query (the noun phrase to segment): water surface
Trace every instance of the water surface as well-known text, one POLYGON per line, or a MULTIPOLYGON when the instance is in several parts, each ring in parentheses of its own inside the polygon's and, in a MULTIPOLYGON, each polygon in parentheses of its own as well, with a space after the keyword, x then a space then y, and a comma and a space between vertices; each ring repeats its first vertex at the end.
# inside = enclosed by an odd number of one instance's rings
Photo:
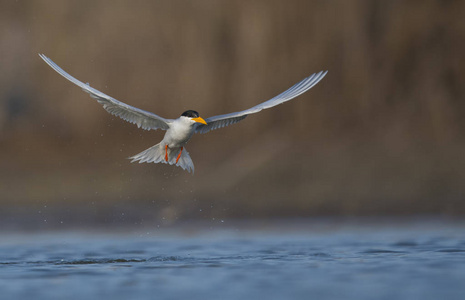
POLYGON ((295 226, 276 226, 270 229, 249 229, 245 226, 216 228, 211 227, 194 229, 188 227, 183 229, 123 232, 104 232, 96 233, 68 231, 37 233, 0 234, 0 290, 4 299, 261 299, 463 299, 465 292, 465 236, 464 225, 422 222, 413 225, 386 222, 382 225, 367 223, 345 226, 320 226, 314 223, 295 226))

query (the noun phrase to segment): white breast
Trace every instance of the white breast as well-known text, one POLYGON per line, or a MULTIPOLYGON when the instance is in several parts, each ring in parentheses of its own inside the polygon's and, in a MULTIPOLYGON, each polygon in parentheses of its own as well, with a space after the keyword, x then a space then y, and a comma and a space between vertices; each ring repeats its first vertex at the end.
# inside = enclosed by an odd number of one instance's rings
POLYGON ((170 148, 176 148, 183 147, 189 140, 192 136, 194 132, 193 126, 194 122, 188 118, 184 117, 180 117, 172 122, 169 129, 167 130, 164 138, 162 142, 170 148))

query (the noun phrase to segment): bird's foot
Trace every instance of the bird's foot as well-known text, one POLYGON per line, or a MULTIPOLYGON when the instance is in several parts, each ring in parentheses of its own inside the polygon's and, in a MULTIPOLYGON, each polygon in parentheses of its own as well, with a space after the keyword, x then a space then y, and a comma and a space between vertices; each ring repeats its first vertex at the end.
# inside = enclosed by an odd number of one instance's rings
POLYGON ((181 156, 182 150, 183 152, 183 148, 182 146, 176 160, 176 164, 177 164, 181 156))
POLYGON ((168 145, 165 145, 165 159, 167 163, 168 161, 168 145))

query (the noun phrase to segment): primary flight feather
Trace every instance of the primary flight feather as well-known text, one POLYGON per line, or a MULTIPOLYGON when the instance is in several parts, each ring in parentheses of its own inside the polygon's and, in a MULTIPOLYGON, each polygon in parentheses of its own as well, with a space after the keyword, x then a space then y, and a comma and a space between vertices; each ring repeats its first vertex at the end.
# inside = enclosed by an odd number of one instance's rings
POLYGON ((251 114, 256 113, 264 109, 270 108, 290 100, 300 95, 308 90, 318 83, 327 73, 327 71, 322 71, 311 75, 282 93, 269 100, 243 111, 227 114, 215 116, 204 119, 199 116, 198 112, 191 110, 185 111, 178 119, 166 119, 150 112, 142 110, 119 101, 105 94, 78 80, 63 70, 49 58, 42 54, 38 54, 44 61, 58 73, 73 83, 80 87, 92 97, 96 99, 108 112, 140 127, 146 130, 157 129, 161 129, 166 130, 163 140, 158 144, 132 157, 132 162, 137 161, 140 163, 146 162, 174 164, 188 171, 194 171, 194 166, 192 160, 184 147, 194 133, 204 133, 236 123, 242 120, 251 114))

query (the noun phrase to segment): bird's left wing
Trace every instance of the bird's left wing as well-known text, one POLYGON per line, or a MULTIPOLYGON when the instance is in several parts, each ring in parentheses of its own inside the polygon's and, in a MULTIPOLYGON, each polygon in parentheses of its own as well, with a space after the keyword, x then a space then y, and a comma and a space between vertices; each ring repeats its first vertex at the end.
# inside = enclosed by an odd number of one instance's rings
POLYGON ((68 80, 82 88, 82 90, 90 94, 91 97, 96 99, 108 112, 140 127, 147 130, 156 129, 160 129, 167 130, 172 120, 163 118, 155 114, 129 105, 119 101, 91 87, 88 83, 86 84, 78 80, 63 70, 49 58, 42 54, 38 55, 51 67, 57 72, 68 80))
POLYGON ((207 125, 199 123, 196 124, 196 133, 206 133, 212 130, 220 128, 239 122, 251 114, 259 112, 264 109, 270 108, 290 100, 300 95, 308 90, 318 83, 327 73, 327 71, 321 71, 321 72, 312 74, 312 75, 304 79, 287 90, 271 99, 246 110, 238 112, 211 117, 205 119, 207 125))

